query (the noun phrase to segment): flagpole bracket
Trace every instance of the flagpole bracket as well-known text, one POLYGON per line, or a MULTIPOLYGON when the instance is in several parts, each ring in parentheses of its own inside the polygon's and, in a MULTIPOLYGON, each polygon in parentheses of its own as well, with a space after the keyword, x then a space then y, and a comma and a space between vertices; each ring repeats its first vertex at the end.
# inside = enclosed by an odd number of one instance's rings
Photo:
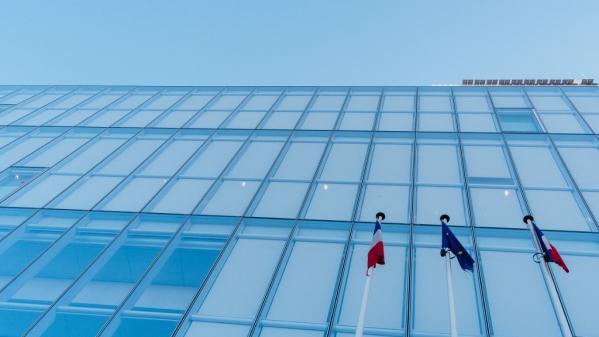
POLYGON ((385 217, 385 213, 381 212, 377 212, 379 213, 376 213, 376 218, 378 219, 380 218, 381 220, 385 220, 386 216, 385 217))
POLYGON ((541 260, 544 260, 545 257, 543 253, 537 252, 532 255, 532 258, 535 263, 541 263, 541 260))
POLYGON ((529 222, 527 221, 534 222, 534 218, 530 215, 527 215, 523 217, 523 222, 527 224, 529 222))

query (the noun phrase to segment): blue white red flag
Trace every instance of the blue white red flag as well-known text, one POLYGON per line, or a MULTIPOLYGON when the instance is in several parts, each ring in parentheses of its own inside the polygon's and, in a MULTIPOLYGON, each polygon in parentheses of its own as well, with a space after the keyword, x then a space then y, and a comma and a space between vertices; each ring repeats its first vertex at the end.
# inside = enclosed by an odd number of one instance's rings
POLYGON ((377 264, 383 265, 385 264, 384 249, 382 230, 381 225, 378 219, 377 219, 372 239, 371 247, 368 253, 368 269, 376 267, 377 264))
POLYGON ((547 262, 552 262, 557 264, 561 267, 569 274, 569 270, 564 261, 560 255, 557 249, 552 245, 548 239, 541 230, 537 227, 535 223, 532 223, 534 231, 542 250, 544 259, 547 262))

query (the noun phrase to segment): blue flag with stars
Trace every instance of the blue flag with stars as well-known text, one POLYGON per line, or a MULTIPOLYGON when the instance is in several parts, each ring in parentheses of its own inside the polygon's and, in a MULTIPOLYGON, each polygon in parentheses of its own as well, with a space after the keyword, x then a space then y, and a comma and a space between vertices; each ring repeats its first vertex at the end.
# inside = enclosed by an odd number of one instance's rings
POLYGON ((467 251, 459 241, 450 229, 446 223, 442 221, 442 246, 441 255, 444 257, 448 250, 452 252, 456 257, 460 265, 463 270, 473 271, 473 267, 474 261, 467 251))

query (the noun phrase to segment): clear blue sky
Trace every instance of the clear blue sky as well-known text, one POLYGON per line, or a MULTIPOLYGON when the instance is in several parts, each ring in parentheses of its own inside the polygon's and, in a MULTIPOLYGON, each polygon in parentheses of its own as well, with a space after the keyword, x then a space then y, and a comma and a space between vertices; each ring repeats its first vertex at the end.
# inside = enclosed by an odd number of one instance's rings
POLYGON ((0 84, 129 84, 152 85, 353 85, 404 85, 460 82, 462 78, 599 78, 599 0, 410 0, 237 0, 200 1, 196 0, 143 1, 111 0, 97 1, 67 0, 3 1, 0 10, 0 84))

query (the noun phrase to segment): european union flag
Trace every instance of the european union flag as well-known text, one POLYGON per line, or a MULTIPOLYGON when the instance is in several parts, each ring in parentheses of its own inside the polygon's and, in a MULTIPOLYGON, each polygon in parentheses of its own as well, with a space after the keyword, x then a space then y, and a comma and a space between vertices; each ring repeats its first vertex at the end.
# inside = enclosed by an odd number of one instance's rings
POLYGON ((474 261, 467 251, 459 241, 450 229, 444 220, 445 216, 448 222, 449 218, 447 215, 441 217, 442 231, 442 243, 441 256, 445 256, 449 250, 456 256, 460 265, 463 270, 473 271, 473 267, 474 261))

